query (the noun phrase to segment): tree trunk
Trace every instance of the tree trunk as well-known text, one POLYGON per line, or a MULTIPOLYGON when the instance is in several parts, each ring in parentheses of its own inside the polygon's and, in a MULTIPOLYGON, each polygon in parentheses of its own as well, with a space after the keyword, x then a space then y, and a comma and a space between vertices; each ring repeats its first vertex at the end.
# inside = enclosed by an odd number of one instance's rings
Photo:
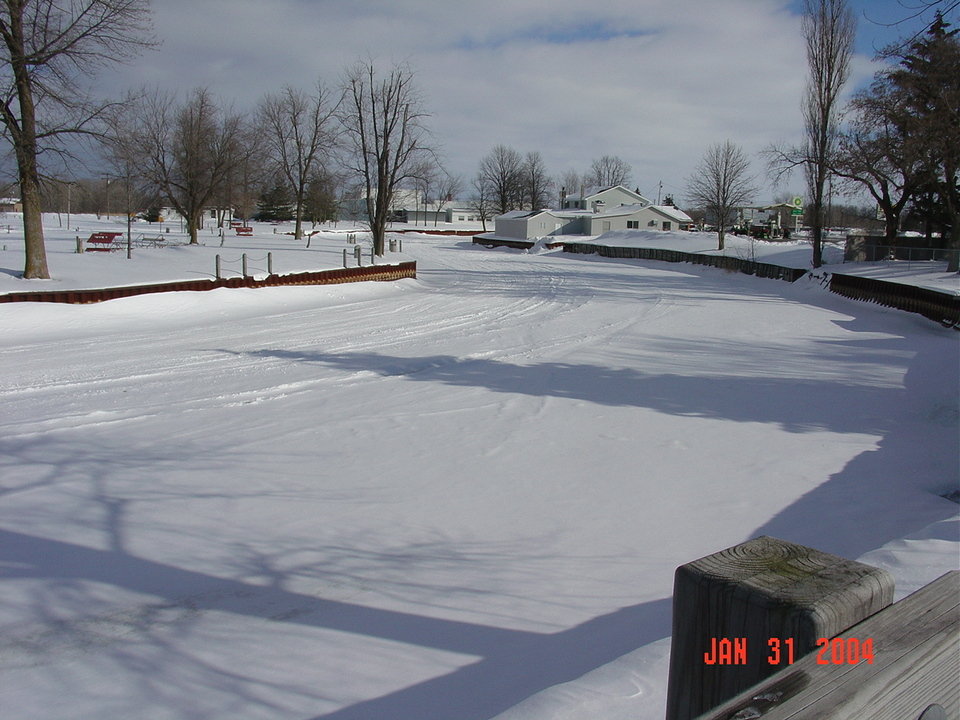
POLYGON ((298 240, 303 238, 302 214, 303 208, 303 196, 302 191, 298 195, 295 208, 295 225, 294 238, 298 240))
POLYGON ((896 245, 899 232, 900 218, 899 212, 895 212, 891 206, 883 208, 885 224, 885 239, 890 246, 896 245))
POLYGON ((46 257, 42 223, 39 174, 37 162, 36 111, 30 70, 24 52, 23 8, 19 7, 15 10, 11 8, 11 35, 7 42, 11 57, 10 62, 14 75, 18 102, 20 107, 20 123, 18 128, 15 122, 6 122, 7 128, 12 136, 17 161, 23 216, 25 251, 25 263, 23 277, 29 279, 50 279, 46 257))
POLYGON ((190 245, 199 245, 198 234, 198 230, 202 213, 202 209, 199 213, 195 211, 188 214, 187 222, 190 238, 190 245))
POLYGON ((950 240, 948 246, 952 252, 949 254, 947 272, 956 272, 960 271, 960 226, 957 221, 957 217, 955 215, 953 226, 950 235, 950 240))
POLYGON ((23 218, 25 249, 25 265, 23 277, 27 279, 50 279, 45 250, 39 189, 36 179, 36 170, 34 166, 32 177, 21 169, 20 191, 23 208, 23 218))

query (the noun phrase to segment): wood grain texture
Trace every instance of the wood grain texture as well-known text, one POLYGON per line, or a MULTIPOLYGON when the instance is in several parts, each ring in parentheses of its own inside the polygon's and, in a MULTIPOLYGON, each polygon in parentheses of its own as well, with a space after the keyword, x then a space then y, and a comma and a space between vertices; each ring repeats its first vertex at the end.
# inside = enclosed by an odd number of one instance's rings
POLYGON ((818 638, 834 636, 892 603, 894 581, 887 572, 804 546, 769 537, 760 537, 681 566, 676 570, 673 603, 673 634, 666 720, 690 720, 760 682, 787 664, 771 665, 770 639, 793 642, 794 660, 815 649, 818 638), (715 638, 741 638, 748 648, 746 663, 707 665, 704 656, 715 638))
POLYGON ((751 717, 770 720, 917 720, 930 704, 939 704, 951 720, 960 717, 960 572, 954 570, 906 598, 840 634, 839 638, 873 639, 875 662, 852 665, 819 664, 816 653, 807 656, 763 682, 703 715, 698 720, 744 720, 751 717))

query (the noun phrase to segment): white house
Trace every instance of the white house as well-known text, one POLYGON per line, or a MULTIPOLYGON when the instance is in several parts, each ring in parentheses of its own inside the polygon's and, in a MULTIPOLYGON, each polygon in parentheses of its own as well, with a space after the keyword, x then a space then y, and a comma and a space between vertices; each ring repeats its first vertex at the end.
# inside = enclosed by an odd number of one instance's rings
POLYGON ((5 197, 7 198, 0 198, 0 212, 7 212, 18 213, 23 211, 23 207, 20 198, 5 197))
POLYGON ((498 238, 527 241, 548 236, 567 235, 579 235, 592 236, 619 230, 672 230, 685 229, 693 220, 687 214, 672 206, 652 205, 648 199, 620 185, 588 194, 565 197, 561 203, 571 207, 531 211, 512 211, 496 218, 494 235, 498 238))
MULTIPOLYGON (((443 201, 428 201, 420 190, 399 188, 395 190, 391 201, 390 222, 430 226, 439 223, 468 226, 475 226, 481 222, 477 212, 469 208, 469 203, 462 200, 454 199, 443 201)), ((362 217, 364 210, 365 195, 360 195, 355 204, 353 215, 362 217)))
POLYGON ((651 205, 651 201, 643 196, 637 191, 632 191, 621 185, 604 188, 593 188, 583 191, 578 195, 564 195, 561 199, 561 209, 565 210, 572 209, 589 210, 593 211, 597 208, 610 208, 625 205, 651 205))
POLYGON ((599 235, 603 233, 618 230, 647 230, 654 229, 667 231, 684 229, 693 222, 692 218, 674 206, 658 205, 625 205, 620 207, 600 211, 584 218, 584 235, 599 235))
MULTIPOLYGON (((221 222, 227 223, 234 218, 234 212, 232 208, 211 206, 204 209, 201 215, 201 228, 207 227, 210 223, 215 226, 221 222)), ((182 223, 186 221, 175 208, 167 206, 159 208, 160 222, 165 223, 182 223)))

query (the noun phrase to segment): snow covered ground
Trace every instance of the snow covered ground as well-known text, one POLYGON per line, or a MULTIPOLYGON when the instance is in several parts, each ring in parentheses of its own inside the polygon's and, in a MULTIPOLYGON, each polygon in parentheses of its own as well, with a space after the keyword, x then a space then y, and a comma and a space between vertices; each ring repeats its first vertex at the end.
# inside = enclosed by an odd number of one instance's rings
MULTIPOLYGON (((958 565, 958 506, 941 496, 958 488, 958 333, 914 315, 834 296, 806 277, 793 285, 699 266, 476 248, 464 239, 407 235, 394 259, 418 261, 416 281, 148 295, 88 306, 0 303, 0 708, 17 720, 279 720, 542 720, 564 718, 661 720, 665 701, 673 570, 680 564, 759 535, 771 535, 886 568, 897 578, 897 599, 958 565)), ((317 235, 311 247, 261 226, 252 238, 205 238, 206 246, 77 255, 53 216, 48 229, 52 281, 22 281, 22 240, 0 238, 0 292, 164 281, 213 275, 213 255, 262 257, 271 250, 278 273, 341 266, 344 232, 317 235)), ((82 236, 100 228, 93 218, 80 218, 82 236)))

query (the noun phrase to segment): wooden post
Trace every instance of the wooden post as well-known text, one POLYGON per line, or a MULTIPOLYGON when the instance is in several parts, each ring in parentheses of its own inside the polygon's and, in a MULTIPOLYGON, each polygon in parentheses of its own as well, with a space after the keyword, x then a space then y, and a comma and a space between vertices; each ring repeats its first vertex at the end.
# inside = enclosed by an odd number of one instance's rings
POLYGON ((215 258, 215 269, 216 279, 221 279, 221 258, 218 253, 215 258))
POLYGON ((960 592, 960 571, 951 571, 905 598, 849 628, 802 659, 702 716, 697 720, 729 720, 733 718, 751 718, 767 720, 865 720, 943 720, 960 717, 960 592))
POLYGON ((247 264, 247 257, 246 253, 242 253, 242 275, 245 279, 248 275, 247 264))
POLYGON ((271 276, 273 275, 273 267, 272 252, 267 252, 267 265, 268 275, 271 276))
POLYGON ((344 247, 343 252, 343 267, 346 268, 347 266, 347 251, 344 247))
POLYGON ((691 720, 754 685, 815 649, 820 638, 831 638, 892 603, 894 580, 886 571, 775 538, 760 537, 679 567, 676 572, 673 601, 673 632, 667 700, 667 720, 691 720))
POLYGON ((82 254, 84 250, 83 243, 80 237, 76 236, 76 254, 82 254))

